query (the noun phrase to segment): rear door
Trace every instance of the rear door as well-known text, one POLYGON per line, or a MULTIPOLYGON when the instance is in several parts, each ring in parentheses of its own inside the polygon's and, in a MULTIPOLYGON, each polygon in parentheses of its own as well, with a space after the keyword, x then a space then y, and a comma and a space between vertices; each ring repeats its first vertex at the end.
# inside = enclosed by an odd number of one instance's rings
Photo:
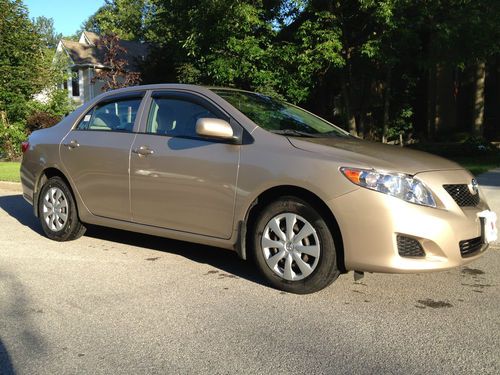
POLYGON ((206 99, 193 94, 174 92, 154 92, 145 110, 144 121, 132 147, 131 160, 131 201, 133 222, 181 231, 223 238, 230 238, 232 231, 240 146, 223 142, 204 139, 197 136, 195 128, 197 119, 203 117, 219 118, 229 121, 229 116, 206 99))
POLYGON ((92 214, 104 217, 130 221, 131 217, 130 208, 129 183, 129 153, 136 133, 134 131, 139 125, 137 119, 142 99, 142 92, 123 94, 107 98, 99 103, 86 113, 77 125, 63 140, 60 148, 61 158, 67 172, 87 208, 92 214))

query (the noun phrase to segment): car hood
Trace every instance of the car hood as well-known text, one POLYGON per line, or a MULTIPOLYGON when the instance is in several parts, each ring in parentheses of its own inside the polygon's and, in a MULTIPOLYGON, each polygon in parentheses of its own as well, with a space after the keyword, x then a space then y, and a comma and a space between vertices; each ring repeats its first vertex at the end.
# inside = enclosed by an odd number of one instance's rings
POLYGON ((390 171, 406 173, 413 175, 421 172, 428 171, 458 169, 464 169, 456 163, 443 158, 423 152, 397 146, 389 145, 362 140, 355 138, 304 138, 288 137, 291 144, 296 148, 312 152, 317 152, 328 155, 340 162, 344 162, 348 166, 359 166, 390 171))

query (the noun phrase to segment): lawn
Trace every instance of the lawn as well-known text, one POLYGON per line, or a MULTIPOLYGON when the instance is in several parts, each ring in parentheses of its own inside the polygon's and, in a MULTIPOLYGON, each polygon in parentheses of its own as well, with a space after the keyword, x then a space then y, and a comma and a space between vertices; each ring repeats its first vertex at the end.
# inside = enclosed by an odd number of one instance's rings
POLYGON ((474 156, 464 156, 450 157, 450 159, 456 162, 476 176, 494 168, 500 167, 500 152, 495 154, 486 154, 474 156))
POLYGON ((0 162, 0 181, 20 182, 20 175, 19 171, 20 169, 20 163, 18 162, 0 162))
POLYGON ((441 156, 448 159, 456 162, 476 176, 495 168, 500 167, 500 149, 482 150, 466 144, 457 142, 450 142, 444 143, 415 144, 408 147, 412 148, 441 156))

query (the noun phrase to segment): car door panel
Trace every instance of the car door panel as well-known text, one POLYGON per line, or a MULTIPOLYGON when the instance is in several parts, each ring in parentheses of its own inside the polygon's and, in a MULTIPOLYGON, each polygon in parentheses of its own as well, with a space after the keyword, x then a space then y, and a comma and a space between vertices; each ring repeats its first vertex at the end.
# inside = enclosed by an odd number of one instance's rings
POLYGON ((146 146, 155 152, 147 157, 131 154, 131 196, 133 221, 145 224, 228 239, 231 234, 237 177, 238 146, 210 142, 201 140, 177 138, 144 134, 138 134, 132 148, 146 146))
POLYGON ((129 187, 129 153, 135 134, 131 133, 95 132, 72 130, 63 141, 60 150, 62 162, 70 177, 77 189, 84 203, 92 214, 122 220, 130 220, 129 187), (72 148, 66 145, 75 140, 80 146, 72 148))
MULTIPOLYGON (((182 122, 175 110, 179 102, 173 102, 175 105, 169 107, 169 111, 174 111, 174 115, 165 113, 171 122, 168 127, 159 122, 157 132, 162 134, 137 134, 131 149, 137 152, 141 147, 153 152, 147 155, 131 152, 131 196, 132 218, 134 222, 220 238, 230 238, 232 232, 240 146, 236 145, 193 137, 192 129, 188 132, 190 136, 185 138, 181 133, 179 127, 182 122), (176 136, 165 135, 170 132, 176 136)), ((150 109, 150 117, 155 112, 150 109)))
POLYGON ((129 164, 131 147, 136 134, 132 130, 138 129, 140 121, 138 114, 142 113, 142 102, 143 92, 129 93, 101 101, 85 114, 75 128, 68 133, 61 143, 60 148, 60 154, 63 165, 87 208, 92 214, 109 218, 130 221, 131 217, 130 207, 129 164))

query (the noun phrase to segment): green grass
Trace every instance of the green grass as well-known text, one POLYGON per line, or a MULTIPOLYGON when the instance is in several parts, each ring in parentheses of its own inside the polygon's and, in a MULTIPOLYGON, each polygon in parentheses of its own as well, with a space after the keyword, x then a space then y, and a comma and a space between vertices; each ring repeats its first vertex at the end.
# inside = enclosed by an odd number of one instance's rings
POLYGON ((488 149, 478 149, 476 145, 472 145, 461 142, 444 142, 440 143, 424 143, 411 145, 410 148, 416 149, 438 155, 456 162, 476 176, 489 170, 500 167, 500 149, 496 149, 491 147, 488 149))
POLYGON ((20 182, 20 163, 18 162, 0 162, 0 181, 20 182))
POLYGON ((489 170, 495 168, 500 167, 500 152, 497 153, 468 156, 463 156, 450 157, 448 158, 456 162, 476 176, 489 170))

